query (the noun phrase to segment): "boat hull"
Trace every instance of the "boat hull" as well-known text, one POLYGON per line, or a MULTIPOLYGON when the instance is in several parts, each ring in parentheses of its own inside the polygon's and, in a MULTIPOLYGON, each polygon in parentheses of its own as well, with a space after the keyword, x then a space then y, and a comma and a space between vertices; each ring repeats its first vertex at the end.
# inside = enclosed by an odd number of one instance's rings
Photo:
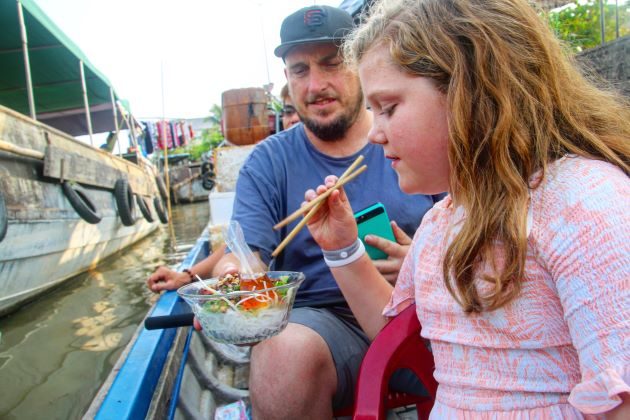
POLYGON ((208 200, 209 189, 204 188, 204 176, 201 165, 189 165, 173 167, 169 172, 170 182, 172 193, 173 202, 176 204, 185 203, 190 203, 208 200))
POLYGON ((141 239, 157 229, 160 223, 155 206, 155 197, 160 197, 152 168, 139 166, 80 142, 60 132, 6 108, 0 107, 0 139, 5 147, 0 151, 0 194, 4 203, 2 219, 6 221, 6 234, 0 240, 0 316, 20 308, 23 304, 68 279, 95 266, 104 259, 141 239), (122 221, 114 187, 117 179, 124 179, 133 192, 132 201, 142 197, 153 217, 149 222, 141 213, 136 205, 128 212, 133 224, 125 225, 122 221), (71 182, 72 188, 88 199, 100 221, 89 224, 75 209, 63 187, 63 182, 71 182))
POLYGON ((157 224, 139 220, 136 226, 117 229, 118 221, 110 218, 101 221, 98 226, 87 224, 81 220, 62 220, 15 224, 10 224, 7 232, 16 235, 21 238, 18 244, 13 243, 9 234, 0 245, 0 288, 2 292, 0 299, 0 316, 4 315, 18 309, 24 304, 69 279, 97 265, 104 259, 134 243, 157 229, 157 224), (25 255, 29 244, 37 244, 38 255, 25 255))
POLYGON ((209 191, 203 188, 201 179, 197 178, 198 179, 191 180, 190 182, 180 186, 175 190, 173 195, 175 203, 190 203, 208 200, 209 191))

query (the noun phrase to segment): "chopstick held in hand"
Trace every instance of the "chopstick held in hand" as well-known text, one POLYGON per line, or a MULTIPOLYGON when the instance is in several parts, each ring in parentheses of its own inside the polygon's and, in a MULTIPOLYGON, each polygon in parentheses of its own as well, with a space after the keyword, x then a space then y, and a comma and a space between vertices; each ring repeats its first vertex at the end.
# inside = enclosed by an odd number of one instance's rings
POLYGON ((273 227, 276 230, 286 225, 299 217, 323 200, 328 197, 332 191, 353 179, 360 173, 368 167, 365 165, 354 173, 350 174, 364 159, 363 155, 360 155, 346 170, 338 179, 336 184, 329 190, 325 193, 319 196, 304 206, 298 209, 273 227))
POLYGON ((308 221, 317 211, 324 201, 332 192, 355 178, 368 168, 364 165, 352 173, 353 169, 360 164, 364 157, 361 154, 340 177, 334 186, 307 204, 296 211, 273 227, 277 229, 289 223, 297 218, 306 211, 309 211, 304 217, 278 246, 272 253, 272 257, 276 257, 284 248, 297 234, 308 221))

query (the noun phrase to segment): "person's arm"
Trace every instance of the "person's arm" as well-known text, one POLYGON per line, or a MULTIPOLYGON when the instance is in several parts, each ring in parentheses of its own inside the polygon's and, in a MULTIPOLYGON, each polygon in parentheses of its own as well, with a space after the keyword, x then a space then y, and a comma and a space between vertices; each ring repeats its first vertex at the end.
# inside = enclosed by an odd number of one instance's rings
POLYGON ((532 198, 533 208, 532 241, 536 243, 537 256, 549 271, 556 287, 573 345, 579 355, 581 380, 570 392, 569 403, 584 413, 616 416, 618 412, 627 411, 627 395, 630 391, 630 367, 627 344, 630 333, 630 243, 630 189, 627 176, 595 162, 583 163, 577 161, 575 171, 558 173, 532 198), (580 183, 573 182, 579 172, 580 183))
POLYGON ((226 247, 223 243, 219 248, 206 258, 193 266, 189 269, 193 276, 197 275, 203 279, 213 277, 214 268, 220 260, 224 257, 226 247))
POLYGON ((193 279, 198 276, 204 279, 211 277, 214 268, 217 262, 221 260, 225 253, 225 245, 223 245, 206 258, 195 265, 189 268, 190 274, 187 272, 177 272, 167 267, 163 266, 159 267, 146 281, 148 288, 155 293, 165 290, 175 290, 182 286, 191 282, 191 274, 193 279))
MULTIPOLYGON (((218 276, 222 276, 229 273, 236 273, 240 271, 241 264, 239 260, 235 254, 231 253, 224 253, 220 260, 214 265, 212 272, 212 276, 216 277, 218 276)), ((264 264, 260 258, 259 252, 253 252, 255 256, 259 259, 262 266, 264 266, 264 264)))
POLYGON ((355 317, 370 340, 374 339, 377 334, 390 319, 382 315, 383 309, 388 302, 392 293, 393 287, 380 274, 366 253, 358 260, 348 265, 338 268, 330 269, 355 317))
MULTIPOLYGON (((359 259, 341 267, 331 268, 331 272, 350 307, 362 328, 372 340, 386 323, 388 319, 382 315, 382 311, 390 298, 393 288, 377 270, 368 255, 364 253, 359 259)), ((352 210, 344 191, 340 188, 332 193, 323 203, 307 224, 309 230, 314 239, 324 252, 339 250, 350 246, 358 240, 358 231, 352 210)), ((317 191, 310 190, 306 192, 305 197, 308 202, 334 185, 338 177, 330 176, 325 179, 325 185, 318 186, 317 191)))

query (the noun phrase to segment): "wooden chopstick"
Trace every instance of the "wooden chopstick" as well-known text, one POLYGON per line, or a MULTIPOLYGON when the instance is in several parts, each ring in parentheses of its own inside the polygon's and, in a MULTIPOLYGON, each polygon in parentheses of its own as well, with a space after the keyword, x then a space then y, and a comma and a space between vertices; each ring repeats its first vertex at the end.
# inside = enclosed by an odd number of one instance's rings
POLYGON ((315 199, 303 207, 301 207, 281 221, 273 227, 274 231, 286 225, 292 221, 298 218, 318 203, 329 195, 332 190, 337 188, 345 183, 344 179, 349 176, 354 169, 362 162, 364 158, 361 154, 346 170, 338 179, 336 185, 330 190, 321 196, 319 196, 315 199))
MULTIPOLYGON (((340 177, 335 185, 324 193, 300 209, 303 212, 310 209, 304 217, 275 249, 271 255, 275 258, 297 234, 317 211, 327 197, 334 191, 346 183, 351 181, 368 168, 364 165, 349 175, 348 170, 340 177)), ((355 163, 359 164, 361 160, 355 161, 355 163)))
POLYGON ((367 169, 367 165, 364 165, 348 176, 340 182, 339 181, 330 189, 316 199, 303 207, 304 211, 310 209, 308 213, 304 217, 275 249, 271 254, 274 259, 297 234, 317 211, 327 197, 334 191, 353 179, 367 169))
POLYGON ((320 201, 313 207, 285 238, 276 248, 272 253, 272 257, 277 257, 287 244, 292 240, 308 221, 317 211, 324 201, 320 201))

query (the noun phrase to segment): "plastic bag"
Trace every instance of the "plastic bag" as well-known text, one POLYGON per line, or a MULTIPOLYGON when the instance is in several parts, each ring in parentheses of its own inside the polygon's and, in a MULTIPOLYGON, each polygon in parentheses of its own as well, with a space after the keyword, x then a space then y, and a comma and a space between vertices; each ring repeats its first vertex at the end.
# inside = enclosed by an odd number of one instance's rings
POLYGON ((224 238, 228 247, 236 256, 239 260, 241 265, 240 272, 241 276, 246 277, 255 277, 255 275, 266 271, 266 268, 262 263, 254 254, 246 243, 242 229, 237 221, 230 221, 224 230, 224 238))

